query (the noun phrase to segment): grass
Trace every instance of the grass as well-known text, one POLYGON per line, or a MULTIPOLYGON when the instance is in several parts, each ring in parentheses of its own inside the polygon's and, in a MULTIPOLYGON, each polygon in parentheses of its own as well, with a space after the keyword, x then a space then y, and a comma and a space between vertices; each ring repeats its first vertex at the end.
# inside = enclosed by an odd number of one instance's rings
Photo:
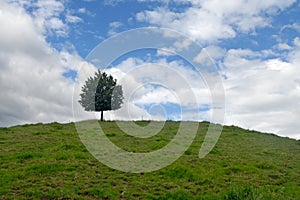
MULTIPOLYGON (((26 125, 4 128, 0 128, 0 199, 162 199, 222 199, 226 200, 259 199, 300 199, 300 141, 247 130, 232 126, 224 127, 222 134, 215 148, 203 160, 197 157, 207 129, 209 124, 203 121, 199 127, 197 136, 192 144, 182 157, 166 168, 150 173, 133 174, 120 172, 105 166, 95 159, 86 149, 78 137, 74 124, 57 124, 59 123, 26 125)), ((115 122, 101 122, 101 126, 110 140, 120 147, 129 151, 138 152, 149 152, 160 148, 169 143, 176 133, 180 123, 168 121, 158 134, 150 138, 145 139, 132 137, 125 134, 119 129, 115 122)), ((141 126, 145 126, 150 122, 137 122, 141 126)))

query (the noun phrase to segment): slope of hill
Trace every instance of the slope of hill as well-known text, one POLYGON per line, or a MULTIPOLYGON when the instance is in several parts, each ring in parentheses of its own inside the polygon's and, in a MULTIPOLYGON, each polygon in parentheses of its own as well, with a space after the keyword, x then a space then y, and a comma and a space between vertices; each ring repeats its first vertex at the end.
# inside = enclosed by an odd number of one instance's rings
MULTIPOLYGON (((86 149, 78 137, 74 124, 60 124, 56 123, 46 124, 25 125, 8 128, 0 128, 0 199, 286 199, 300 199, 300 141, 246 130, 231 126, 224 127, 221 137, 213 150, 203 159, 198 158, 198 152, 209 124, 202 121, 199 128, 198 134, 193 143, 183 156, 171 165, 165 168, 151 173, 133 174, 120 172, 109 168, 97 161, 86 149)), ((158 134, 148 139, 133 138, 123 133, 114 122, 101 122, 101 126, 105 129, 110 140, 124 149, 135 152, 146 152, 158 149, 167 144, 177 132, 179 122, 167 122, 163 130, 158 134)), ((144 126, 149 122, 136 122, 144 126)))

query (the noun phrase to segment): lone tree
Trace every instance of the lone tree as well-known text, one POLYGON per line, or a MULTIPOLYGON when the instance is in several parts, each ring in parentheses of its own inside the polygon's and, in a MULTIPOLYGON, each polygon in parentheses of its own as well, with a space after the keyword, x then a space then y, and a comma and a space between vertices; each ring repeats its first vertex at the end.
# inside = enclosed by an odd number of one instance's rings
POLYGON ((101 112, 101 121, 103 121, 103 111, 116 110, 120 108, 123 103, 123 99, 124 99, 123 95, 122 86, 117 84, 117 80, 112 77, 104 72, 102 74, 99 69, 93 77, 89 77, 85 84, 82 88, 82 93, 80 94, 81 100, 80 98, 79 102, 86 111, 92 111, 101 112))

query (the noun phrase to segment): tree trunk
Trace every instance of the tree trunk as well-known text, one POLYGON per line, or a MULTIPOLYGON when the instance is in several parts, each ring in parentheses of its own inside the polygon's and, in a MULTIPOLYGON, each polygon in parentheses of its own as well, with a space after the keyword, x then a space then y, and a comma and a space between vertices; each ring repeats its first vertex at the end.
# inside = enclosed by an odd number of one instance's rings
POLYGON ((103 121, 103 111, 101 111, 101 121, 103 121))

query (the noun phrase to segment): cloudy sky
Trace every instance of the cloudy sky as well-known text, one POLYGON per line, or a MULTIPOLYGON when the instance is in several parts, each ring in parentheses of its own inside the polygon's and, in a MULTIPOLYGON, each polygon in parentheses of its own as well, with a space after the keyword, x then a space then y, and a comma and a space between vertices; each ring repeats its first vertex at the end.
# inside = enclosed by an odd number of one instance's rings
MULTIPOLYGON (((206 75, 202 73, 198 74, 191 63, 181 57, 178 53, 190 48, 195 44, 201 44, 202 49, 196 52, 193 62, 205 65, 206 57, 216 70, 224 91, 224 117, 223 124, 231 124, 247 128, 300 139, 300 55, 300 1, 294 0, 229 0, 225 1, 215 0, 106 0, 102 1, 90 0, 1 0, 0 5, 0 126, 9 126, 18 124, 55 121, 64 122, 74 121, 72 104, 77 101, 80 86, 87 76, 92 75, 99 65, 95 60, 89 58, 95 51, 96 46, 125 31, 146 27, 166 28, 184 35, 185 39, 169 34, 164 34, 164 39, 179 39, 171 46, 162 46, 158 49, 141 49, 116 56, 110 67, 102 66, 108 72, 114 75, 125 88, 125 112, 113 112, 106 115, 106 119, 133 119, 212 120, 213 112, 218 108, 212 102, 212 92, 206 75)), ((115 45, 116 52, 120 46, 115 45)))

